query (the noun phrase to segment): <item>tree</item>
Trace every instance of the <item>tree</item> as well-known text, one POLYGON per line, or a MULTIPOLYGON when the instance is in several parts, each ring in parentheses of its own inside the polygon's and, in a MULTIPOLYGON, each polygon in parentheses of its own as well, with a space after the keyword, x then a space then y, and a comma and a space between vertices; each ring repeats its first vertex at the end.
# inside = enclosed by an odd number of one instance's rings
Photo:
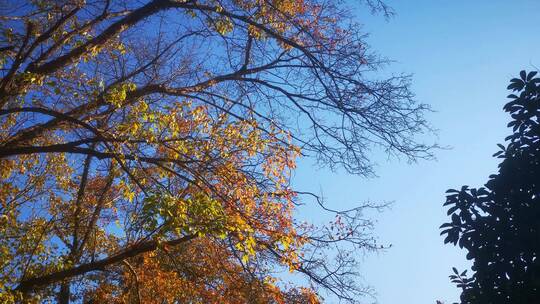
POLYGON ((451 215, 451 222, 443 224, 441 233, 446 235, 445 243, 457 244, 468 251, 467 258, 473 260, 473 276, 467 277, 466 271, 459 273, 456 268, 451 278, 462 290, 461 303, 536 303, 540 297, 540 261, 538 257, 540 250, 540 203, 539 199, 540 185, 540 78, 536 77, 537 72, 526 73, 522 71, 519 78, 512 79, 508 89, 518 93, 507 96, 512 100, 504 106, 504 110, 511 114, 512 120, 508 125, 514 132, 505 139, 509 142, 506 146, 499 144, 501 150, 493 155, 501 159, 498 173, 491 176, 485 186, 477 189, 464 186, 459 190, 449 190, 445 206, 449 206, 448 215, 451 215))
MULTIPOLYGON (((71 301, 147 303, 180 302, 220 302, 239 303, 258 298, 260 302, 314 303, 320 301, 319 288, 351 303, 367 290, 354 282, 356 260, 349 250, 375 250, 371 235, 363 231, 372 224, 359 216, 362 206, 343 213, 321 205, 322 209, 337 214, 332 226, 314 226, 296 221, 293 212, 303 193, 289 188, 289 177, 299 155, 314 155, 322 165, 340 166, 352 173, 368 175, 372 172, 367 152, 374 146, 413 159, 429 157, 432 146, 417 142, 414 135, 429 130, 422 116, 427 107, 414 101, 406 75, 377 80, 372 75, 384 61, 369 52, 344 5, 335 1, 153 0, 147 2, 100 0, 78 1, 36 1, 7 1, 1 6, 0 153, 0 298, 3 302, 52 300, 63 304, 71 301), (285 269, 303 274, 309 282, 305 287, 289 287, 274 274, 274 269, 285 269)), ((391 12, 378 1, 367 1, 370 8, 391 12)))

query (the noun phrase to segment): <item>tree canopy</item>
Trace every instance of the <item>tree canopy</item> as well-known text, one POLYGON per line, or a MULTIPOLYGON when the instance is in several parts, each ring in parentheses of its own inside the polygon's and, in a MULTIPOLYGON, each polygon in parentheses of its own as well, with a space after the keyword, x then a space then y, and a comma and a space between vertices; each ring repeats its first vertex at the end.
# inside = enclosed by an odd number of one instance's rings
POLYGON ((448 213, 451 217, 451 222, 443 224, 441 234, 446 235, 445 243, 452 243, 468 250, 467 259, 473 260, 472 276, 467 276, 466 270, 460 274, 455 267, 451 279, 462 291, 460 303, 536 303, 540 297, 540 209, 540 79, 534 71, 529 73, 522 71, 519 78, 512 79, 508 89, 515 92, 508 96, 511 100, 504 106, 504 110, 510 114, 512 119, 508 125, 514 131, 506 138, 507 146, 499 144, 500 150, 493 155, 501 160, 498 172, 490 176, 488 181, 482 188, 471 188, 464 186, 459 190, 449 190, 445 206, 449 207, 448 213))
MULTIPOLYGON (((398 75, 378 80, 375 73, 385 61, 371 52, 343 2, 320 0, 170 0, 126 1, 118 0, 28 1, 4 1, 0 8, 0 293, 2 303, 48 301, 98 303, 319 303, 322 289, 345 301, 356 302, 367 290, 356 282, 354 250, 376 250, 369 231, 371 222, 361 217, 362 206, 343 212, 330 209, 314 196, 322 211, 335 213, 335 221, 324 227, 295 220, 294 211, 304 193, 289 187, 297 156, 313 156, 323 165, 362 175, 373 174, 368 150, 379 149, 411 159, 430 157, 431 146, 416 140, 416 135, 429 130, 422 114, 429 108, 414 101, 409 88, 409 77, 398 75), (274 273, 280 268, 305 275, 307 286, 293 286, 274 273)), ((389 13, 388 8, 378 1, 366 1, 368 8, 389 13)))

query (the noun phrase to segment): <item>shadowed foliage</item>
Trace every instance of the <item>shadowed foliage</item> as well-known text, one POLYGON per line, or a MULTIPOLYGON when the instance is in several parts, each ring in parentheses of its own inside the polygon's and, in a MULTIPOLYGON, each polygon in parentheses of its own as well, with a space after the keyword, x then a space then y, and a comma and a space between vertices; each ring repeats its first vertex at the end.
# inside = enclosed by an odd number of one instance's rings
POLYGON ((441 225, 442 235, 446 235, 445 243, 451 243, 467 250, 467 259, 473 260, 472 275, 468 276, 466 271, 460 272, 453 267, 454 274, 449 277, 462 289, 461 303, 537 303, 540 295, 540 203, 540 78, 536 77, 537 72, 528 72, 522 71, 519 78, 512 79, 508 89, 514 92, 508 96, 511 100, 504 106, 504 110, 510 114, 512 119, 508 126, 512 128, 513 133, 506 138, 507 146, 499 144, 500 150, 493 155, 501 160, 498 173, 491 175, 483 188, 471 188, 464 186, 459 190, 449 190, 445 206, 449 207, 448 213, 451 217, 451 222, 441 225))

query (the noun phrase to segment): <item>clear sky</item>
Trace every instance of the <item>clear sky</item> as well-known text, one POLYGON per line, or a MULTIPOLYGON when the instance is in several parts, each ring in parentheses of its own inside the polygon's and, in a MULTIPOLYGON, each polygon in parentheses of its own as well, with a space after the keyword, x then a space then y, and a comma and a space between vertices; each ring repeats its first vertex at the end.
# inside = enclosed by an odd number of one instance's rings
POLYGON ((451 303, 458 300, 459 290, 447 280, 453 265, 462 270, 469 265, 465 258, 465 252, 444 244, 438 228, 447 218, 443 205, 446 190, 464 185, 482 186, 490 174, 496 172, 498 161, 491 156, 509 132, 506 127, 509 118, 502 110, 507 94, 506 87, 511 77, 516 77, 521 69, 531 70, 540 68, 540 42, 538 28, 539 0, 474 0, 413 0, 385 1, 394 8, 397 15, 386 22, 382 16, 371 16, 358 5, 358 19, 370 35, 367 40, 374 50, 395 61, 387 70, 398 73, 402 72, 414 74, 413 89, 419 101, 430 104, 436 112, 427 117, 439 131, 438 143, 452 148, 436 152, 437 160, 408 164, 404 161, 388 159, 383 155, 373 155, 379 164, 375 171, 380 177, 368 180, 338 172, 314 169, 309 159, 301 161, 293 183, 301 189, 318 192, 322 189, 326 202, 334 207, 346 208, 363 201, 394 201, 393 208, 373 217, 378 221, 375 233, 383 244, 394 244, 388 251, 366 257, 360 270, 366 282, 375 288, 379 304, 435 303, 436 299, 451 303))

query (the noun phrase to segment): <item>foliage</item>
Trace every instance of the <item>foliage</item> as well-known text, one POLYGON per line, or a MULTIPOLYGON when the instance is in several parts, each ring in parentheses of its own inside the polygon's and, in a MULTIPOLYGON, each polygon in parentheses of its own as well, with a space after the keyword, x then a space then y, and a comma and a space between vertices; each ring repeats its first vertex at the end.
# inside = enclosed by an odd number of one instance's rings
MULTIPOLYGON (((322 165, 340 166, 356 174, 372 174, 367 152, 375 147, 413 159, 430 156, 431 146, 417 142, 414 135, 429 130, 422 116, 427 107, 413 100, 406 75, 379 80, 370 77, 382 61, 368 51, 345 6, 337 1, 255 0, 151 0, 146 2, 118 0, 30 1, 7 1, 0 9, 0 285, 0 302, 73 301, 119 303, 208 302, 221 303, 320 303, 323 290, 345 301, 354 302, 367 291, 354 281, 356 260, 347 251, 377 249, 369 233, 370 221, 361 218, 361 207, 341 213, 320 205, 337 218, 329 225, 317 226, 295 220, 294 212, 303 194, 290 188, 290 176, 300 155, 314 155, 322 165), (294 286, 274 273, 282 270, 300 273, 306 277, 306 286, 294 286)), ((380 1, 367 1, 374 8, 389 12, 380 1)))
POLYGON ((464 270, 461 274, 453 267, 454 275, 449 277, 463 290, 461 297, 461 303, 535 303, 540 297, 540 261, 538 257, 540 250, 540 203, 538 195, 540 191, 540 78, 536 77, 537 72, 528 72, 522 71, 519 78, 512 79, 508 89, 518 93, 507 96, 512 100, 504 106, 504 110, 511 114, 512 120, 508 125, 514 132, 505 139, 509 142, 506 147, 499 144, 501 150, 493 155, 501 160, 498 173, 491 176, 485 186, 477 189, 464 186, 459 190, 449 190, 445 206, 449 206, 448 215, 451 215, 451 222, 442 225, 442 234, 446 234, 445 243, 457 244, 468 251, 467 258, 473 260, 472 274, 469 278, 464 270))

